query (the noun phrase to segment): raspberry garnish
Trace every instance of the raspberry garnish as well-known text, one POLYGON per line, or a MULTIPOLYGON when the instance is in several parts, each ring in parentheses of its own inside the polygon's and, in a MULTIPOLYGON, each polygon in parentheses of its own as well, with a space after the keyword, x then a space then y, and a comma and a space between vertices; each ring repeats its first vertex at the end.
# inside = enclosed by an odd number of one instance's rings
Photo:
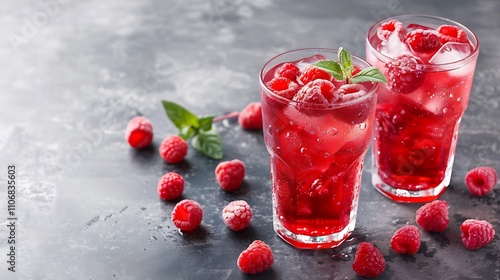
POLYGON ((441 232, 445 231, 448 227, 449 220, 448 215, 448 205, 446 201, 440 200, 436 200, 426 204, 419 208, 416 212, 416 221, 424 230, 432 232, 441 232))
POLYGON ((333 102, 337 100, 338 96, 334 94, 335 87, 333 83, 327 80, 319 79, 311 81, 301 88, 299 92, 293 97, 293 100, 303 102, 317 104, 328 104, 333 102))
POLYGON ((243 109, 239 114, 238 118, 238 122, 243 129, 256 129, 254 130, 262 129, 263 125, 262 120, 262 114, 261 103, 259 102, 252 102, 243 109))
POLYGON ((262 241, 258 240, 254 240, 250 245, 250 246, 239 255, 237 262, 238 267, 245 273, 250 274, 255 274, 260 273, 270 268, 274 262, 273 254, 269 246, 262 241))
POLYGON ((193 200, 185 199, 176 204, 173 210, 171 217, 172 221, 176 227, 183 231, 189 231, 193 230, 199 226, 202 220, 203 215, 203 211, 199 203, 193 200))
POLYGON ((484 196, 490 193, 493 189, 497 182, 498 176, 496 170, 491 167, 480 166, 475 168, 471 170, 466 174, 465 181, 466 185, 470 192, 472 194, 476 196, 484 196))
POLYGON ((159 152, 162 158, 167 162, 173 164, 177 163, 183 160, 187 153, 188 146, 185 140, 175 134, 164 139, 161 144, 159 148, 159 152))
POLYGON ((300 84, 305 85, 309 83, 309 82, 317 79, 321 79, 329 81, 333 81, 333 76, 329 73, 314 66, 310 66, 304 70, 299 77, 298 80, 300 84))
POLYGON ((412 92, 421 86, 425 78, 425 74, 422 70, 423 61, 421 59, 410 54, 403 54, 386 63, 386 72, 385 72, 388 82, 390 88, 394 91, 400 93, 407 94, 412 92))
POLYGON ((352 266, 353 270, 361 277, 372 278, 377 277, 382 274, 385 269, 385 260, 382 254, 372 243, 368 242, 361 242, 358 246, 352 266))
POLYGON ((415 226, 411 225, 407 225, 400 228, 395 232, 391 240, 391 247, 396 253, 403 254, 412 255, 418 252, 420 247, 421 239, 421 234, 419 229, 415 226))
POLYGON ((366 87, 360 84, 345 84, 341 86, 340 86, 338 90, 337 91, 337 96, 338 94, 340 100, 345 101, 353 100, 358 98, 366 94, 368 92, 367 91, 366 87))
POLYGON ((482 220, 468 219, 462 223, 460 228, 462 233, 461 235, 462 241, 465 247, 470 250, 476 250, 486 245, 492 241, 495 235, 495 231, 490 223, 486 221, 482 220))
POLYGON ((441 42, 441 43, 454 42, 467 43, 468 41, 468 37, 466 33, 461 29, 456 26, 447 25, 443 25, 437 28, 438 37, 441 42))
POLYGON ((397 33, 402 41, 404 35, 406 32, 403 23, 400 22, 396 20, 391 20, 383 23, 378 27, 377 34, 380 40, 384 41, 388 39, 390 35, 394 32, 398 32, 397 33))
POLYGON ((440 41, 438 35, 434 31, 428 30, 417 29, 410 32, 404 37, 404 42, 409 45, 414 52, 435 52, 440 48, 442 44, 440 41))
POLYGON ((162 177, 158 183, 157 188, 158 193, 161 199, 166 200, 172 200, 180 197, 184 189, 184 180, 182 176, 174 172, 169 172, 162 176, 162 177))
POLYGON ((151 122, 147 118, 140 116, 135 117, 128 123, 126 131, 126 138, 130 146, 134 148, 140 149, 148 147, 151 143, 153 138, 153 128, 151 122))
POLYGON ((226 191, 233 191, 239 188, 243 181, 245 174, 245 168, 244 163, 237 159, 234 160, 222 162, 218 164, 215 170, 215 175, 218 182, 222 189, 226 191))
POLYGON ((278 68, 277 68, 275 73, 275 77, 284 77, 289 79, 295 82, 300 72, 299 68, 295 65, 291 63, 285 63, 278 68))
POLYGON ((238 200, 231 202, 226 206, 225 206, 222 213, 222 217, 225 224, 231 229, 235 231, 239 231, 247 228, 250 223, 252 216, 252 212, 250 207, 246 201, 242 200, 238 200))
POLYGON ((288 99, 292 99, 299 89, 299 85, 291 80, 287 78, 283 77, 277 77, 266 83, 266 85, 271 91, 278 95, 288 99))

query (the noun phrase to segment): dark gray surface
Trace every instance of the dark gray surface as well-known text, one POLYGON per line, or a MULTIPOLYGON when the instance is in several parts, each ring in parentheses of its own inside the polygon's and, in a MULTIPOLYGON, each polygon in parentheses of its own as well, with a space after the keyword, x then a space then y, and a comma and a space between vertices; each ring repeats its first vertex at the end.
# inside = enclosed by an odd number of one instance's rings
POLYGON ((3 1, 0 19, 1 46, 0 51, 0 183, 4 190, 7 164, 14 163, 18 168, 18 272, 14 275, 6 270, 7 235, 4 191, 0 203, 0 279, 166 279, 357 279, 351 268, 356 243, 365 240, 373 242, 385 256, 388 267, 380 279, 500 279, 499 243, 497 234, 493 243, 477 251, 467 251, 461 243, 459 225, 467 218, 486 219, 500 232, 500 186, 484 198, 475 198, 469 194, 463 181, 466 171, 478 165, 489 165, 500 171, 500 84, 499 27, 500 4, 497 0, 477 1, 349 1, 194 0, 176 1, 81 1, 61 0, 46 11, 35 1, 3 1), (208 159, 190 149, 185 161, 178 165, 164 164, 156 150, 163 137, 177 132, 163 112, 160 99, 168 99, 180 103, 198 114, 218 114, 239 110, 259 97, 258 70, 270 57, 284 51, 304 47, 345 47, 364 58, 364 36, 369 25, 379 19, 403 13, 425 13, 451 18, 471 28, 479 37, 481 48, 469 107, 462 122, 451 185, 441 198, 450 203, 450 227, 442 234, 423 233, 421 250, 414 257, 396 255, 388 245, 393 232, 405 223, 415 224, 415 211, 421 204, 396 204, 379 195, 370 184, 370 170, 364 170, 357 226, 351 242, 336 250, 303 251, 292 248, 276 236, 272 229, 271 200, 268 157, 261 133, 244 131, 233 121, 219 123, 225 150, 224 160, 239 158, 247 164, 247 175, 243 188, 235 194, 224 193, 217 185, 213 173, 218 161, 208 159), (183 197, 200 201, 205 213, 201 228, 192 236, 181 236, 173 227, 169 217, 174 204, 161 201, 156 194, 156 182, 167 170, 183 174, 187 182, 183 197), (239 271, 235 263, 239 253, 255 239, 265 240, 273 250, 276 261, 271 270, 250 278, 239 271), (129 119, 139 114, 149 117, 155 127, 154 147, 143 152, 130 149, 124 139, 124 130, 129 119), (224 226, 220 217, 222 208, 234 199, 246 199, 253 208, 254 216, 250 228, 235 234, 224 226), (28 22, 39 26, 30 31, 28 22))

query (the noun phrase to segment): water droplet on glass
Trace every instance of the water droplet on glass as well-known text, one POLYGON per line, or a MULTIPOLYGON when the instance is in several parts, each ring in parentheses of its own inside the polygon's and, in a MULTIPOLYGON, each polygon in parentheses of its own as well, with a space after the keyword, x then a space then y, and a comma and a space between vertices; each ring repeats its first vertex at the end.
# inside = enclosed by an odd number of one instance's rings
POLYGON ((292 125, 294 124, 292 120, 290 120, 289 124, 292 125))
POLYGON ((460 102, 461 101, 461 97, 458 97, 457 100, 458 101, 460 102))
POLYGON ((331 156, 332 155, 328 152, 325 152, 324 154, 324 158, 330 158, 331 156))
POLYGON ((446 113, 448 110, 449 109, 445 107, 445 109, 444 107, 442 111, 444 115, 445 113, 446 115, 446 113))
POLYGON ((304 147, 302 147, 300 151, 302 153, 304 153, 308 150, 304 147))
POLYGON ((359 127, 362 131, 363 130, 367 127, 367 124, 365 123, 361 123, 360 125, 359 123, 359 127))
POLYGON ((327 134, 334 136, 337 135, 338 131, 335 127, 330 127, 329 129, 328 127, 327 134))

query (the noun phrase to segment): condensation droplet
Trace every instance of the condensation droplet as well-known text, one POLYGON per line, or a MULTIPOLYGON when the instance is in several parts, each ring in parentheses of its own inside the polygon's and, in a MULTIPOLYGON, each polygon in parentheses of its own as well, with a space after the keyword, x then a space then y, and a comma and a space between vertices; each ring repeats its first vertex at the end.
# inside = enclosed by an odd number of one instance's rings
POLYGON ((324 156, 325 159, 328 158, 332 157, 330 156, 332 155, 328 152, 325 152, 323 156, 324 156))
POLYGON ((302 153, 304 153, 308 150, 304 147, 302 147, 300 151, 302 153))
POLYGON ((361 123, 360 125, 359 123, 359 128, 362 130, 366 129, 367 125, 366 123, 361 123))
POLYGON ((446 113, 448 110, 449 109, 445 107, 445 109, 444 107, 442 111, 444 115, 445 113, 446 115, 446 113))
POLYGON ((334 136, 337 135, 338 131, 335 127, 330 127, 329 129, 328 127, 327 134, 334 136))

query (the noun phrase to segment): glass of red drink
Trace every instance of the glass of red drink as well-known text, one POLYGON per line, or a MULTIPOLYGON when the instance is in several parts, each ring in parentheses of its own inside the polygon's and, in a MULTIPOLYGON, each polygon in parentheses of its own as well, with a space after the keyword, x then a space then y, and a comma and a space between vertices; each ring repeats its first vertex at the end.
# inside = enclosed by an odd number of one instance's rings
MULTIPOLYGON (((329 248, 337 246, 345 240, 355 227, 357 208, 364 158, 370 143, 375 112, 377 83, 370 82, 352 83, 335 79, 329 74, 315 68, 312 64, 325 59, 337 59, 338 51, 327 49, 300 49, 281 54, 268 61, 261 71, 260 76, 264 139, 270 158, 273 204, 273 215, 274 229, 280 237, 297 248, 329 248)), ((360 58, 352 57, 353 74, 370 66, 360 58)))
POLYGON ((373 162, 372 183, 384 195, 398 202, 425 202, 433 200, 440 196, 450 182, 455 151, 460 122, 467 106, 479 50, 478 38, 467 28, 461 24, 444 18, 424 15, 405 15, 386 19, 374 25, 367 34, 366 53, 366 60, 384 73, 388 83, 380 86, 376 115, 373 148, 373 162))

